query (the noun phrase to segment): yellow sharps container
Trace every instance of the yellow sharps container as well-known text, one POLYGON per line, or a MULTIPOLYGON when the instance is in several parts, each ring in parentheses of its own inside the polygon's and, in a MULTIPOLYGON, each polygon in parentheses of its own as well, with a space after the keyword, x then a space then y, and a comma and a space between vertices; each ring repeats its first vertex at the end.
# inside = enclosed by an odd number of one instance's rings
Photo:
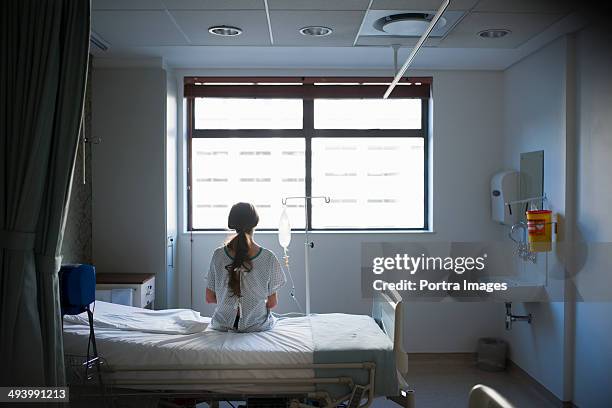
POLYGON ((530 210, 526 212, 528 232, 528 239, 531 252, 549 252, 552 248, 552 210, 530 210))

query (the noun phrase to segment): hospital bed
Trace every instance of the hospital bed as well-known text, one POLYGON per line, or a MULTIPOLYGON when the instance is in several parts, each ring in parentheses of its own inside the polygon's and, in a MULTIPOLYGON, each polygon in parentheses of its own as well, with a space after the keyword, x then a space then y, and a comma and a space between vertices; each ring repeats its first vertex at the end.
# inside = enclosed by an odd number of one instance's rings
MULTIPOLYGON (((368 407, 376 397, 385 397, 403 407, 413 407, 414 398, 406 383, 407 356, 402 347, 402 299, 396 291, 376 292, 371 316, 340 314, 318 314, 280 319, 272 331, 256 333, 219 332, 206 327, 209 320, 190 310, 150 311, 96 301, 96 339, 100 356, 104 364, 100 366, 103 388, 93 387, 77 372, 69 373, 69 377, 78 379, 79 384, 71 383, 71 393, 82 398, 105 396, 111 399, 135 397, 156 399, 164 402, 188 399, 195 402, 207 402, 212 405, 221 400, 259 401, 263 399, 285 401, 285 406, 298 407, 316 406, 325 407, 368 407)), ((64 317, 64 348, 72 370, 80 364, 70 364, 84 355, 90 331, 84 316, 64 317)))

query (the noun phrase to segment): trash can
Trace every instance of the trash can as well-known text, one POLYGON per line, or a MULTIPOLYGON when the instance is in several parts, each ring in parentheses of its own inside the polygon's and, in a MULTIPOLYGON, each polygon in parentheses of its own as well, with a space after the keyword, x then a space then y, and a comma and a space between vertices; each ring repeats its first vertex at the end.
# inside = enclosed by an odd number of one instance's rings
POLYGON ((506 358, 508 346, 506 342, 503 340, 495 338, 480 338, 478 341, 476 362, 476 366, 481 369, 488 371, 503 371, 506 367, 506 358))

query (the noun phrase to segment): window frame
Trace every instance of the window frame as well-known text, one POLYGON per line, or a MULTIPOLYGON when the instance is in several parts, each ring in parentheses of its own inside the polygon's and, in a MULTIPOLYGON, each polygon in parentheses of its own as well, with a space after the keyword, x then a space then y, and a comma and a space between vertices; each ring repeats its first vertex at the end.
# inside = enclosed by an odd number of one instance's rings
MULTIPOLYGON (((429 97, 420 96, 407 98, 421 100, 421 129, 314 129, 314 102, 312 98, 303 97, 303 129, 243 129, 239 130, 231 129, 195 129, 195 96, 186 96, 187 142, 187 231, 194 232, 219 232, 228 230, 219 228, 193 228, 192 173, 192 139, 201 138, 305 138, 305 196, 312 196, 312 138, 367 138, 377 137, 398 138, 423 138, 424 207, 423 216, 423 227, 373 228, 312 228, 312 208, 311 201, 307 199, 308 223, 306 227, 308 231, 339 232, 404 231, 429 231, 429 107, 429 97)), ((278 88, 282 92, 286 85, 266 85, 266 88, 278 88)), ((258 231, 276 231, 279 229, 259 228, 258 231)), ((295 94, 288 90, 286 97, 295 98, 295 94)), ((349 99, 358 99, 353 95, 349 99)), ((348 99, 341 97, 337 99, 348 99)), ((303 229, 292 229, 298 231, 303 229)), ((342 85, 348 87, 352 85, 342 85)), ((258 98, 262 96, 252 96, 258 98)))

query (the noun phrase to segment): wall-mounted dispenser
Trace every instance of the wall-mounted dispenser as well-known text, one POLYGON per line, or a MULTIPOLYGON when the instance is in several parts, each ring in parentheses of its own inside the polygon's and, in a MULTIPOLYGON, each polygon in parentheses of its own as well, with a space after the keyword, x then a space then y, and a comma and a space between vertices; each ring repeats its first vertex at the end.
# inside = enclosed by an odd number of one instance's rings
POLYGON ((510 213, 510 208, 504 204, 506 203, 518 199, 519 183, 519 171, 504 171, 496 174, 492 177, 490 190, 491 198, 491 213, 493 221, 505 225, 513 225, 517 219, 517 213, 510 213))

